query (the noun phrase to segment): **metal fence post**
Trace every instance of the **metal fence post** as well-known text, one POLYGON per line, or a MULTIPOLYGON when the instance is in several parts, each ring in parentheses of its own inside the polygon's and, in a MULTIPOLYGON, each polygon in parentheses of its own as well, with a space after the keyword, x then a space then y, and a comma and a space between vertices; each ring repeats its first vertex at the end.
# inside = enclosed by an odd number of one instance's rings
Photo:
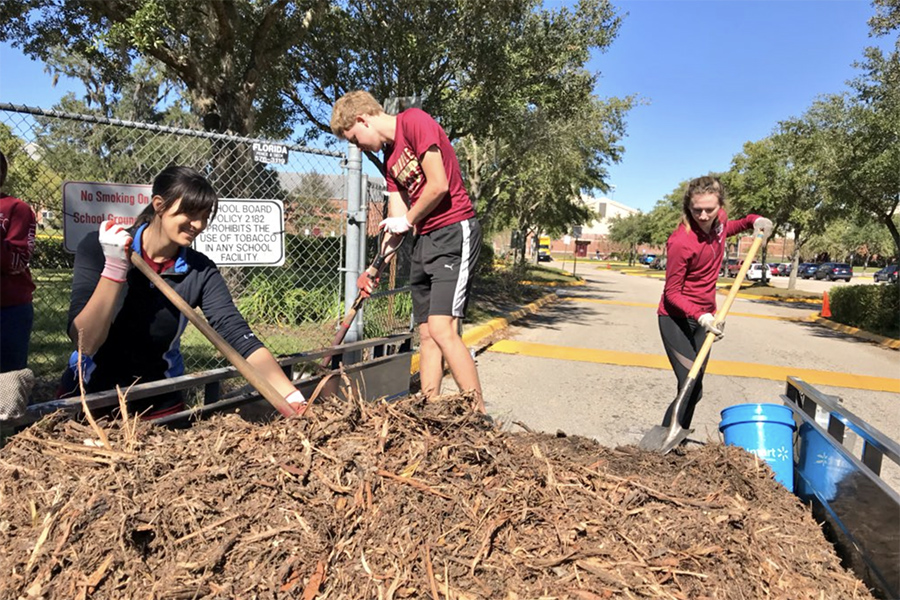
MULTIPOLYGON (((365 267, 359 257, 365 253, 365 215, 360 219, 360 213, 362 205, 362 155, 360 150, 355 144, 348 144, 347 163, 348 172, 347 189, 347 222, 345 258, 345 316, 349 310, 358 293, 357 280, 361 272, 365 267)), ((356 321, 356 326, 350 328, 344 342, 352 342, 361 339, 362 325, 362 314, 358 314, 356 321)))
MULTIPOLYGON (((369 188, 368 183, 368 176, 363 174, 360 181, 361 189, 361 200, 357 215, 358 213, 357 223, 360 228, 360 237, 358 251, 360 273, 368 267, 367 256, 367 219, 368 197, 369 188)), ((356 331, 357 339, 361 340, 365 338, 364 332, 365 306, 364 304, 360 310, 354 325, 356 331)))

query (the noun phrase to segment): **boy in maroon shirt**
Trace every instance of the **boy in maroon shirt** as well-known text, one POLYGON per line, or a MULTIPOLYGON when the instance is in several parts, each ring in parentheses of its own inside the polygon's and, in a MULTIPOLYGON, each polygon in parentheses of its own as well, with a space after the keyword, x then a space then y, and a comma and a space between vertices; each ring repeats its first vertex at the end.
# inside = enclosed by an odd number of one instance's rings
MULTIPOLYGON (((32 280, 29 264, 34 250, 36 221, 34 213, 25 202, 0 191, 0 372, 20 370, 27 367, 28 350, 33 320, 33 293, 35 286, 32 280)), ((6 157, 0 152, 0 190, 5 183, 8 169, 6 157)))
MULTIPOLYGON (((715 324, 716 303, 715 299, 717 278, 724 257, 726 238, 752 228, 756 231, 762 230, 767 239, 773 228, 770 220, 751 213, 742 219, 729 221, 724 208, 725 190, 717 178, 706 176, 691 180, 684 195, 682 221, 668 239, 665 287, 658 308, 659 327, 666 353, 676 375, 680 391, 708 332, 714 333, 717 341, 724 336, 721 325, 715 324)), ((702 396, 702 380, 706 366, 704 362, 691 394, 679 418, 681 427, 689 428, 695 408, 702 396)), ((663 425, 667 427, 671 424, 674 401, 665 414, 663 425)))
MULTIPOLYGON (((414 228, 415 232, 410 278, 414 315, 420 334, 420 373, 423 394, 427 397, 439 395, 445 359, 460 390, 475 392, 477 409, 485 412, 481 388, 474 361, 458 333, 457 320, 464 317, 481 243, 481 230, 471 201, 463 185, 458 160, 445 132, 433 118, 420 109, 408 109, 395 116, 386 113, 369 92, 355 91, 344 95, 334 104, 330 126, 336 135, 370 152, 385 151, 386 177, 389 195, 388 216, 379 226, 394 235, 401 235, 414 228)), ((370 294, 377 282, 364 272, 359 281, 359 288, 363 294, 370 294)))

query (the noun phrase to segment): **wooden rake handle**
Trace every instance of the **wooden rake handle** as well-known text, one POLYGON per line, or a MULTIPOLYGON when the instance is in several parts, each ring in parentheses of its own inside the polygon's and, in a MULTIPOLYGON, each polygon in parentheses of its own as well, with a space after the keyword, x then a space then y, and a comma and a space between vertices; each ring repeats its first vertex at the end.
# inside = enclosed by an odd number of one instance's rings
MULTIPOLYGON (((740 289, 747 272, 765 238, 762 232, 758 232, 755 236, 752 244, 737 274, 726 299, 718 309, 716 313, 714 322, 718 324, 723 323, 740 289)), ((709 333, 706 337, 688 375, 688 379, 692 380, 696 378, 715 340, 715 334, 709 333)))
POLYGON ((164 280, 161 276, 154 271, 137 252, 131 252, 131 263, 148 278, 154 286, 162 292, 179 310, 213 345, 262 396, 280 413, 287 418, 296 416, 296 412, 280 393, 240 354, 164 280))

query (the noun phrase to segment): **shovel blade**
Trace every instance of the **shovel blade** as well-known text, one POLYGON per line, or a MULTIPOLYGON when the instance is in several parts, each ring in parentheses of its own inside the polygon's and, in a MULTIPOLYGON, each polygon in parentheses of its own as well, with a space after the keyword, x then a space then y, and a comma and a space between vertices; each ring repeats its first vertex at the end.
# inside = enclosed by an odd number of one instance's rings
POLYGON ((677 423, 673 423, 670 427, 660 426, 656 426, 646 433, 639 443, 639 447, 643 450, 666 454, 683 442, 694 429, 686 429, 682 427, 677 423))

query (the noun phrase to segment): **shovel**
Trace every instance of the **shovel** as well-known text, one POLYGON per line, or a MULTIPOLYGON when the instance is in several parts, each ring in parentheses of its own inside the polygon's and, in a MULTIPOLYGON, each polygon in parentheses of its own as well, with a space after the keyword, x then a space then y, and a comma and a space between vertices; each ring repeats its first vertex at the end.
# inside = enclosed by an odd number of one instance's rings
POLYGON ((296 416, 297 412, 293 408, 273 386, 204 319, 159 275, 150 267, 138 253, 134 252, 130 255, 132 264, 146 276, 179 310, 226 358, 237 370, 279 413, 288 418, 296 416))
MULTIPOLYGON (((389 243, 386 248, 381 248, 381 237, 379 237, 379 246, 380 252, 367 270, 370 278, 374 280, 380 277, 389 257, 396 253, 405 239, 404 235, 400 234, 399 239, 393 247, 389 243)), ((343 342, 351 325, 367 297, 361 290, 341 323, 332 341, 332 346, 338 346, 343 342)), ((320 363, 323 368, 328 368, 332 356, 327 354, 320 363)))
MULTIPOLYGON (((675 400, 669 427, 660 425, 654 427, 644 435, 638 446, 643 450, 653 451, 665 454, 677 447, 694 429, 685 429, 681 424, 683 413, 696 382, 697 377, 708 355, 716 335, 710 332, 706 337, 694 361, 691 369, 675 400)), ((718 325, 723 323, 735 299, 751 263, 764 240, 764 235, 761 230, 755 236, 752 244, 737 274, 726 299, 716 313, 714 323, 718 325)))

